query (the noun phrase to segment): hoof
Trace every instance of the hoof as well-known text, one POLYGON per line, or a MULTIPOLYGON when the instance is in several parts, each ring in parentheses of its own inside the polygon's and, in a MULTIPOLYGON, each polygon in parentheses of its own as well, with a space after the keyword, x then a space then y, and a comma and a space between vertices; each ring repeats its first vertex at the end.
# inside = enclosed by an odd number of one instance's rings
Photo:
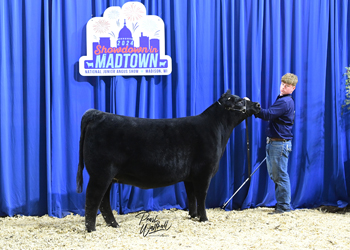
POLYGON ((95 231, 97 230, 95 228, 91 229, 90 228, 86 228, 86 231, 89 233, 95 231))
POLYGON ((119 228, 120 227, 118 223, 117 222, 113 222, 110 224, 107 225, 110 226, 114 228, 119 228))
POLYGON ((196 218, 197 216, 197 214, 189 214, 191 218, 196 218))
POLYGON ((207 217, 202 218, 201 216, 200 221, 200 222, 204 222, 209 220, 208 219, 207 217))
POLYGON ((90 232, 95 231, 96 231, 96 229, 95 225, 90 225, 89 223, 85 223, 85 225, 86 231, 90 233, 90 232))

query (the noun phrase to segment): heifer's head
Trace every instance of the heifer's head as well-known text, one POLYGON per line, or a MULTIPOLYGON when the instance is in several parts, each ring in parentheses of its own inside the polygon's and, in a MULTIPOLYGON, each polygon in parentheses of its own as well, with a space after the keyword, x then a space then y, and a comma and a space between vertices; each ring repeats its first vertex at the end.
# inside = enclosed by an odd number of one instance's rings
POLYGON ((240 98, 240 97, 236 95, 232 95, 230 90, 226 90, 228 91, 222 95, 218 101, 218 103, 226 109, 228 110, 242 112, 240 113, 244 113, 248 116, 259 113, 261 108, 259 103, 250 101, 250 100, 240 98))

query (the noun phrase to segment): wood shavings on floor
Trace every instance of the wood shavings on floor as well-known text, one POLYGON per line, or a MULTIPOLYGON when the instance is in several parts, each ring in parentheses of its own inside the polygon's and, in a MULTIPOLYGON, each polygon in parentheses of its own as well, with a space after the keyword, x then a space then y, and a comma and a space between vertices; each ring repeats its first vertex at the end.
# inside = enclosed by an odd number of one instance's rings
POLYGON ((107 227, 101 215, 97 216, 96 231, 91 233, 85 232, 84 217, 77 215, 69 215, 62 219, 46 216, 38 217, 28 216, 0 217, 0 249, 148 249, 152 250, 157 249, 264 249, 350 249, 350 213, 331 213, 325 212, 320 209, 307 209, 295 210, 288 213, 269 215, 273 208, 264 208, 248 209, 240 211, 227 211, 218 208, 214 209, 207 209, 208 222, 200 222, 196 219, 190 219, 187 211, 173 209, 156 212, 143 212, 120 215, 113 211, 120 228, 107 227))

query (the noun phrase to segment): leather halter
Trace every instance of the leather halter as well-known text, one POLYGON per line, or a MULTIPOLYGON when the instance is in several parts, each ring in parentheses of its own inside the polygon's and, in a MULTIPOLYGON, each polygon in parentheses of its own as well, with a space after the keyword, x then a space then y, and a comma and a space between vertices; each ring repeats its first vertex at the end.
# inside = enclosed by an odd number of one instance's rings
MULTIPOLYGON (((232 110, 239 111, 243 113, 246 113, 247 107, 245 98, 244 100, 243 98, 244 102, 244 106, 242 108, 238 109, 230 107, 223 107, 227 110, 232 110)), ((221 107, 222 105, 218 100, 217 102, 221 107)))

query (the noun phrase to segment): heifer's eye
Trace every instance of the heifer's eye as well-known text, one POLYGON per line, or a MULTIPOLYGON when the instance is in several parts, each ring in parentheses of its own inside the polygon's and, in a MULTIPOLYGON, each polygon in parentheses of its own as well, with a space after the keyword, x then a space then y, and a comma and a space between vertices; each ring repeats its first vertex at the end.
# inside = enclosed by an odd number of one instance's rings
POLYGON ((230 98, 232 97, 228 97, 228 100, 232 99, 230 98))

